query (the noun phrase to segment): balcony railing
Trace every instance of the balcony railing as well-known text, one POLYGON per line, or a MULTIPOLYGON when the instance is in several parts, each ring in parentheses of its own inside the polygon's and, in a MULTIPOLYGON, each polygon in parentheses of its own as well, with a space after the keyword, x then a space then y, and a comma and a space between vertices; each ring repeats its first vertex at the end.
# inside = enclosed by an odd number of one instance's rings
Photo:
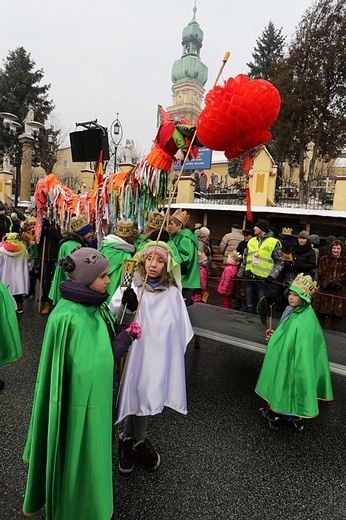
MULTIPOLYGON (((235 193, 231 193, 226 190, 222 190, 216 193, 205 192, 199 191, 195 191, 194 196, 194 203, 234 205, 246 205, 246 198, 245 193, 241 192, 235 193)), ((298 198, 294 197, 279 197, 274 200, 276 206, 279 207, 295 208, 319 210, 332 210, 333 204, 333 199, 331 198, 320 200, 310 197, 309 201, 304 204, 300 203, 298 198)))

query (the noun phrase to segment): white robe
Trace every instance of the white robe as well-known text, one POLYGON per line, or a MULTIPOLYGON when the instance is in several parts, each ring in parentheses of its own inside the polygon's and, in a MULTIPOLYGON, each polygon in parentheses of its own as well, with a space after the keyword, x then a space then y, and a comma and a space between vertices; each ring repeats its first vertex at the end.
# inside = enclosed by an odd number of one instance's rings
MULTIPOLYGON (((184 357, 187 346, 194 334, 189 317, 182 295, 174 285, 163 291, 151 291, 145 290, 140 306, 137 320, 141 328, 141 338, 133 342, 129 351, 118 404, 116 422, 120 422, 125 417, 129 415, 148 416, 160 413, 165 405, 185 415, 187 411, 185 367, 185 361, 184 357)), ((121 304, 122 293, 126 290, 119 286, 110 303, 111 310, 115 315, 121 304)), ((139 300, 142 287, 132 286, 139 300)))
POLYGON ((19 252, 13 253, 6 251, 2 245, 0 248, 0 279, 7 288, 11 295, 15 295, 28 294, 30 282, 29 277, 28 253, 24 248, 19 252))

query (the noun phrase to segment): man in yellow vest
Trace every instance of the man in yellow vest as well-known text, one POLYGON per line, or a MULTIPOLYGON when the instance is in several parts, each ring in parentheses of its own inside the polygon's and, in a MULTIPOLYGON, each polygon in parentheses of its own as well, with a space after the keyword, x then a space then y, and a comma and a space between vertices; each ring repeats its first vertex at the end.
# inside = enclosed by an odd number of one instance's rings
POLYGON ((263 219, 258 221, 254 227, 254 232, 255 236, 248 241, 248 245, 244 252, 243 260, 238 273, 238 277, 245 278, 245 286, 246 308, 247 312, 255 314, 257 304, 261 297, 265 296, 267 300, 269 298, 270 284, 277 279, 284 266, 284 262, 281 244, 279 240, 273 237, 273 233, 270 230, 270 223, 263 219))

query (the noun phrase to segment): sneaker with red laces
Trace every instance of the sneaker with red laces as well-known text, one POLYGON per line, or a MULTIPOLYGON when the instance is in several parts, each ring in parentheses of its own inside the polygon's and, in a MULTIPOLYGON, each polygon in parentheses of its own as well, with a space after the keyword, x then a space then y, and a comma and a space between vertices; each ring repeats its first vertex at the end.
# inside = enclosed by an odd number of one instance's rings
POLYGON ((161 460, 159 454, 155 450, 147 437, 144 441, 140 441, 133 445, 133 449, 136 461, 144 465, 148 470, 153 471, 157 470, 160 465, 161 460))
POLYGON ((134 468, 134 455, 133 450, 134 438, 132 437, 123 438, 119 437, 119 449, 118 453, 119 459, 119 471, 124 474, 127 474, 132 472, 134 468))

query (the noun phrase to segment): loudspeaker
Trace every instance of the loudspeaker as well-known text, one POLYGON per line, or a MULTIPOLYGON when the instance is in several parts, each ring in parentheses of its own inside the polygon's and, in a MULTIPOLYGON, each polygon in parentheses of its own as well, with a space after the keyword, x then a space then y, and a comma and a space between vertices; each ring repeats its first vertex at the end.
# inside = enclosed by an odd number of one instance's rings
POLYGON ((95 129, 88 129, 83 131, 73 132, 69 134, 71 147, 72 157, 73 162, 99 161, 100 151, 103 150, 103 161, 109 160, 109 150, 108 135, 102 131, 102 129, 97 128, 95 129))

